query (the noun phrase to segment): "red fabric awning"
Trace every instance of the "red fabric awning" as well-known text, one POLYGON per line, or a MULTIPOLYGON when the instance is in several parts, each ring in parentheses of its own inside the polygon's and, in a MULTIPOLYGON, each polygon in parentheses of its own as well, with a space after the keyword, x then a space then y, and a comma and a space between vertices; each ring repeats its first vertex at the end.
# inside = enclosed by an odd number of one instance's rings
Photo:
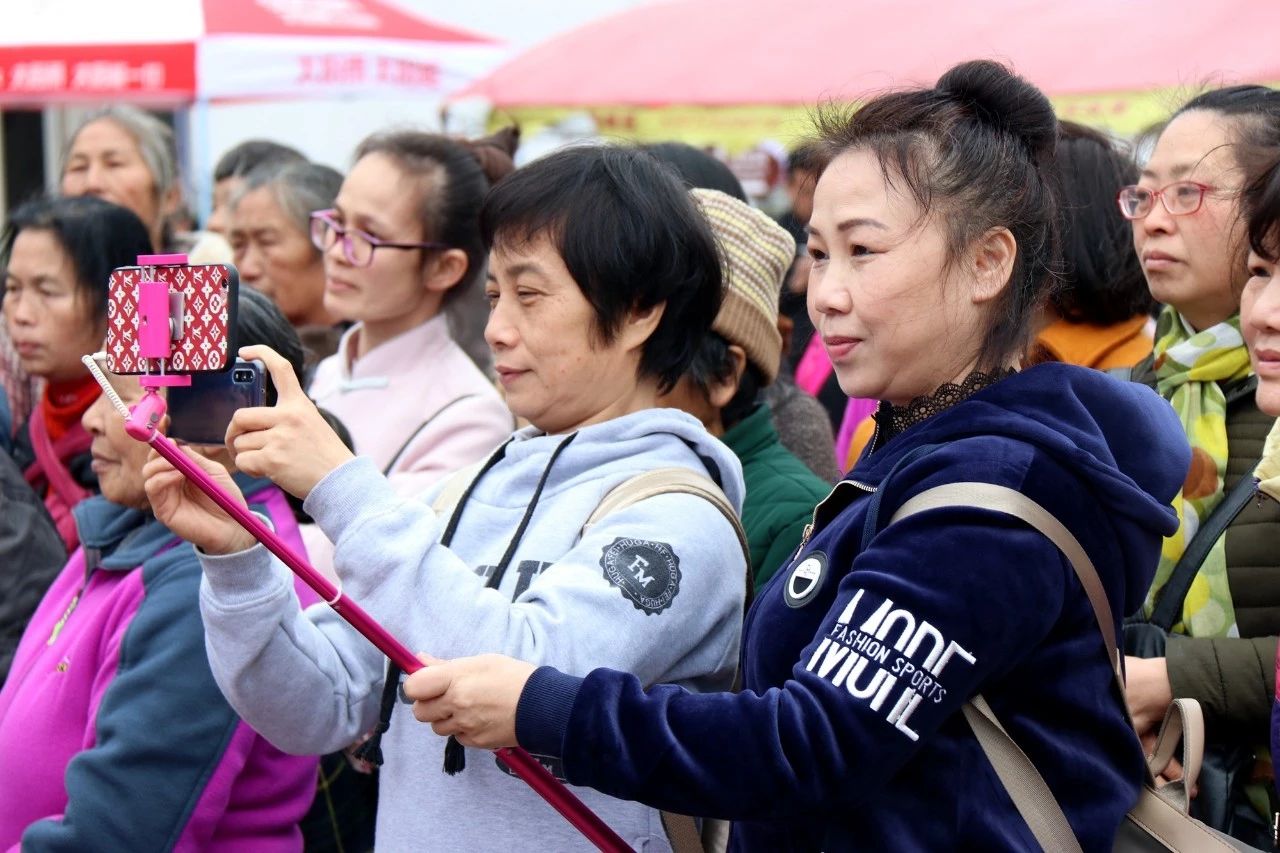
POLYGON ((932 83, 947 67, 969 58, 993 58, 1007 62, 1051 95, 1152 90, 1217 82, 1280 81, 1280 55, 1274 34, 1280 33, 1280 2, 1261 0, 986 0, 979 2, 938 2, 934 0, 800 0, 783 4, 770 0, 683 0, 634 8, 552 39, 509 62, 458 95, 484 97, 497 108, 529 106, 810 104, 829 98, 851 98, 903 83, 932 83))

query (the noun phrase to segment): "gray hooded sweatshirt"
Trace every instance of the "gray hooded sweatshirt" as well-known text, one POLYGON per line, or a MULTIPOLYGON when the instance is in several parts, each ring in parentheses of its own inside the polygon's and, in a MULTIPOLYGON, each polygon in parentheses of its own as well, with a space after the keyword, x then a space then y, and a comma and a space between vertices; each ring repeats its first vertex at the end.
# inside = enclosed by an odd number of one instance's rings
MULTIPOLYGON (((507 549, 557 448, 567 440, 529 428, 517 432, 468 496, 449 548, 439 543, 449 519, 429 508, 438 486, 421 501, 398 498, 370 461, 359 457, 328 474, 312 491, 304 506, 335 545, 335 562, 347 594, 410 648, 446 658, 497 652, 580 676, 602 666, 634 673, 645 683, 676 683, 701 692, 730 688, 737 660, 746 567, 733 527, 710 502, 688 494, 659 495, 607 516, 581 535, 584 523, 611 489, 637 474, 662 467, 683 467, 718 478, 731 504, 740 511, 744 488, 737 458, 691 417, 671 409, 650 409, 581 429, 555 459, 507 570, 496 590, 484 585, 507 549)), ((276 746, 291 753, 324 753, 341 749, 372 729, 376 721, 385 663, 383 656, 322 603, 300 613, 288 570, 261 547, 222 557, 202 556, 205 574, 200 599, 214 678, 238 713, 276 746)), ((445 740, 414 719, 409 705, 397 702, 384 740, 376 839, 380 850, 438 850, 593 849, 580 834, 486 751, 467 749, 467 768, 454 777, 441 772, 445 740)), ((635 849, 669 850, 657 811, 579 787, 575 792, 635 849)))

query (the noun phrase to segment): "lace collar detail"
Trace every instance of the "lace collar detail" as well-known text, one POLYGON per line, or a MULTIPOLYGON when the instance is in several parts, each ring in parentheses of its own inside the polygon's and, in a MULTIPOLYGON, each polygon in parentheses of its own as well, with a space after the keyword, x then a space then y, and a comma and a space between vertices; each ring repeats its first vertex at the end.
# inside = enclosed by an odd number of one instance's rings
POLYGON ((931 394, 917 397, 905 406, 899 407, 883 401, 874 415, 878 428, 877 444, 881 445, 906 430, 925 421, 963 401, 979 391, 1013 375, 1016 371, 1011 368, 988 373, 976 371, 968 375, 960 384, 945 383, 931 394))

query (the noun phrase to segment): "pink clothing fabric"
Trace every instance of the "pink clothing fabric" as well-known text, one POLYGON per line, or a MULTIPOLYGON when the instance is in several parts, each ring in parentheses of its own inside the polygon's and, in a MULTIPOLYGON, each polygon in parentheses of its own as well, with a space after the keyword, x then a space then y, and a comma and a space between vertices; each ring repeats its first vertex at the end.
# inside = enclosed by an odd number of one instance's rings
POLYGON ((358 360, 353 357, 360 324, 345 332, 337 352, 319 364, 309 393, 318 405, 335 414, 352 434, 357 454, 370 457, 402 496, 418 495, 448 474, 482 459, 511 433, 515 421, 493 385, 448 334, 446 319, 442 314, 369 351, 358 360))
POLYGON ((833 371, 833 367, 827 355, 820 336, 815 333, 811 338, 796 366, 795 373, 796 385, 812 396, 816 396, 833 371))
POLYGON ((836 438, 836 458, 841 468, 843 474, 848 471, 847 461, 851 442, 860 423, 875 412, 878 406, 878 402, 872 399, 858 398, 849 398, 836 438))
MULTIPOLYGON (((173 835, 149 840, 178 851, 258 851, 289 853, 302 849, 298 823, 314 796, 317 758, 286 755, 272 746, 223 705, 215 723, 228 739, 219 751, 220 736, 200 744, 213 760, 201 775, 186 766, 182 782, 172 778, 168 754, 188 741, 189 721, 219 697, 207 670, 197 598, 200 571, 194 551, 150 518, 128 534, 149 543, 128 553, 142 563, 133 568, 99 566, 90 571, 84 547, 76 550, 43 599, 25 631, 0 698, 0 849, 18 851, 24 834, 39 824, 42 838, 80 849, 136 848, 136 815, 155 814, 154 792, 178 786, 185 809, 168 808, 159 819, 173 835), (207 693, 192 692, 196 667, 204 667, 207 693), (119 825, 106 826, 108 814, 114 814, 119 825)), ((281 536, 294 548, 303 549, 297 526, 283 494, 273 486, 246 496, 250 504, 264 508, 281 536)), ((309 589, 298 588, 304 604, 318 599, 309 589)))

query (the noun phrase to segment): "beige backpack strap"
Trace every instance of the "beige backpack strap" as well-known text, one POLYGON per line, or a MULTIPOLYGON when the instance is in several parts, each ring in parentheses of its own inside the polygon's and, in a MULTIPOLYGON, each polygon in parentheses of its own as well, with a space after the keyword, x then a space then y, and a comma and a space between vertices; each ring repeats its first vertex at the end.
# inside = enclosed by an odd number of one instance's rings
POLYGON ((446 480, 441 490, 432 501, 431 508, 437 515, 444 516, 452 512, 470 484, 485 464, 485 460, 466 467, 456 472, 446 480))
POLYGON ((1055 797, 1028 757, 1004 729, 983 697, 978 694, 961 708, 965 718, 1018 812, 1023 817, 1040 846, 1047 851, 1077 853, 1081 847, 1055 797))
POLYGON ((931 488, 909 499, 895 513, 890 523, 929 509, 957 506, 964 506, 1001 512, 1021 519, 1046 537, 1067 557, 1089 600, 1113 667, 1119 673, 1120 659, 1116 634, 1108 598, 1096 569, 1080 543, 1060 521, 1037 503, 1014 489, 994 484, 978 482, 956 482, 931 488))
MULTIPOLYGON (((690 494, 707 500, 730 522, 739 541, 746 565, 746 603, 750 602, 753 587, 749 546, 744 530, 736 512, 721 489, 709 477, 685 468, 672 467, 653 470, 628 479, 608 492, 583 526, 583 534, 605 517, 649 498, 669 494, 690 494)), ((673 853, 701 853, 725 850, 727 840, 727 822, 711 821, 706 827, 709 837, 704 840, 693 817, 662 810, 661 820, 673 853)))
POLYGON ((651 470, 626 480, 608 492, 583 526, 583 535, 592 526, 605 517, 649 498, 669 494, 687 494, 699 497, 711 503, 730 523, 739 541, 747 566, 748 589, 751 577, 750 552, 745 532, 736 512, 721 489, 708 477, 686 468, 671 467, 651 470))
MULTIPOLYGON (((1148 780, 1121 828, 1121 840, 1129 828, 1137 831, 1143 839, 1154 839, 1171 850, 1233 850, 1229 840, 1189 817, 1187 791, 1193 789, 1199 773, 1204 740, 1202 712, 1196 700, 1176 699, 1168 710, 1153 754, 1147 761, 1148 780), (1150 779, 1164 770, 1181 738, 1184 779, 1156 790, 1150 779)), ((1068 558, 1089 599, 1106 646, 1123 704, 1124 688, 1109 602, 1097 571, 1079 542, 1058 520, 1031 499, 1010 488, 984 483, 950 483, 926 491, 906 501, 893 517, 894 521, 924 510, 949 506, 971 506, 1005 513, 1021 519, 1051 540, 1068 558)), ((1036 768, 1000 724, 982 696, 976 696, 962 709, 981 747, 1016 806, 1040 844, 1048 850, 1079 850, 1077 839, 1062 835, 1071 831, 1061 808, 1036 768)))

